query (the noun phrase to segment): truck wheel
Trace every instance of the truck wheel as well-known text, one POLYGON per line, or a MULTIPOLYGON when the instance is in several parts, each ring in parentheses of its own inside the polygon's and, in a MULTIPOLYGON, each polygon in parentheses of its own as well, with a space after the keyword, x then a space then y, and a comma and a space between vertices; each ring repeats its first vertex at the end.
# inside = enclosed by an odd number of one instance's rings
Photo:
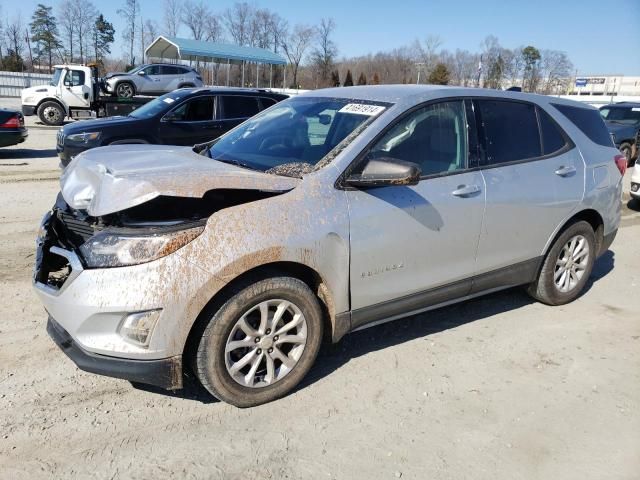
POLYGON ((129 82, 122 82, 117 85, 116 90, 116 96, 119 98, 130 98, 134 96, 135 92, 135 88, 133 84, 129 82))
POLYGON ((50 101, 42 103, 38 110, 38 115, 40 119, 44 124, 52 126, 59 126, 63 124, 64 119, 66 115, 62 107, 57 102, 50 101))
POLYGON ((627 161, 628 166, 632 166, 632 147, 630 143, 621 143, 619 149, 623 156, 624 155, 627 161))
POLYGON ((304 282, 292 277, 272 277, 239 289, 219 310, 213 312, 199 342, 194 361, 197 375, 204 387, 217 398, 238 407, 251 407, 275 400, 289 393, 302 379, 310 369, 318 353, 323 337, 323 318, 318 299, 304 282))

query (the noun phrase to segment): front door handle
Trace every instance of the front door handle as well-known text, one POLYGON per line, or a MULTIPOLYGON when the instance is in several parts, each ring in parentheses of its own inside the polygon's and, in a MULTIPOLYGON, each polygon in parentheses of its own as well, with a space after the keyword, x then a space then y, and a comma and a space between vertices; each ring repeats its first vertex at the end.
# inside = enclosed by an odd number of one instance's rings
POLYGON ((457 189, 452 192, 452 195, 460 197, 468 197, 475 194, 479 193, 481 190, 479 186, 475 185, 459 185, 457 189))
POLYGON ((572 166, 562 166, 556 170, 554 174, 564 177, 569 176, 575 173, 576 172, 576 168, 572 166))

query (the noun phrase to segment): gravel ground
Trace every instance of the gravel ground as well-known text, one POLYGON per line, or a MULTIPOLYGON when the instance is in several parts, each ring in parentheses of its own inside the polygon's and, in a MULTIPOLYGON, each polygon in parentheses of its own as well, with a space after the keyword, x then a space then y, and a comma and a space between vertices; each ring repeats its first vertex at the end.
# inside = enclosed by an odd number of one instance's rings
POLYGON ((182 478, 239 479, 286 478, 353 479, 357 478, 464 479, 637 479, 640 468, 640 273, 640 213, 625 204, 622 227, 612 248, 598 262, 587 292, 573 304, 552 308, 533 302, 517 288, 349 335, 339 344, 325 349, 305 383, 287 399, 243 411, 213 400, 193 382, 183 391, 173 394, 79 371, 47 337, 45 314, 30 287, 36 225, 57 194, 58 161, 53 150, 56 129, 40 128, 30 118, 30 139, 19 148, 0 149, 0 201, 9 207, 0 211, 0 282, 4 301, 0 305, 0 478, 182 478))

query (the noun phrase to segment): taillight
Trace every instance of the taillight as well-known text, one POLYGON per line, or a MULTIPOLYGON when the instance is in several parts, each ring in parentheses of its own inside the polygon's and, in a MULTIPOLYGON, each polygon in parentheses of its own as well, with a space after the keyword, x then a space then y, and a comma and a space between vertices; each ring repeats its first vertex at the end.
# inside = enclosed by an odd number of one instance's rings
POLYGON ((0 123, 0 128, 20 128, 20 121, 18 116, 17 115, 10 118, 5 122, 1 124, 0 123))
POLYGON ((626 157, 623 155, 616 155, 614 158, 615 163, 622 176, 624 176, 627 168, 628 163, 626 157))

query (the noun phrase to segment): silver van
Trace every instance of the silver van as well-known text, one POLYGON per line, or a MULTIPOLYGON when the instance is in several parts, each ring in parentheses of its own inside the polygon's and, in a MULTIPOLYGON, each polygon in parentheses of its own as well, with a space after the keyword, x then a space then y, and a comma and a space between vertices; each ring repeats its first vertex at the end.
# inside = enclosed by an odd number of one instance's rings
POLYGON ((521 284, 536 299, 552 306, 574 301, 587 283, 595 261, 612 243, 620 223, 622 175, 626 166, 596 109, 563 99, 512 92, 447 87, 402 85, 341 88, 315 91, 278 103, 210 143, 189 147, 129 145, 96 148, 78 155, 65 170, 57 203, 44 219, 39 233, 34 286, 49 315, 48 333, 82 370, 173 389, 182 388, 184 369, 190 369, 213 396, 240 407, 254 406, 290 393, 311 368, 323 340, 337 342, 348 332, 521 284))

